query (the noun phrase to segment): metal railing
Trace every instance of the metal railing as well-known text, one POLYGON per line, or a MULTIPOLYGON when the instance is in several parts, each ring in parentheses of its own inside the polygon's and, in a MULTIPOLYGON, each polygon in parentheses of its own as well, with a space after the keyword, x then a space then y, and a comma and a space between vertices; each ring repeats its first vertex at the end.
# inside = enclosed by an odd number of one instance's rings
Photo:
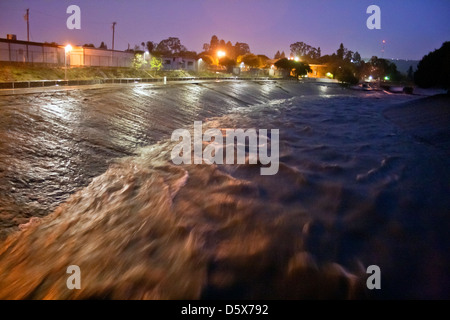
MULTIPOLYGON (((6 82, 0 82, 0 89, 36 88, 40 87, 61 86, 75 86, 84 85, 107 84, 125 84, 148 83, 157 83, 159 82, 164 83, 164 78, 108 78, 106 79, 80 80, 42 80, 28 81, 6 82)), ((231 81, 229 80, 250 81, 272 81, 283 80, 278 78, 260 77, 166 77, 166 82, 196 81, 211 81, 224 80, 231 81)))

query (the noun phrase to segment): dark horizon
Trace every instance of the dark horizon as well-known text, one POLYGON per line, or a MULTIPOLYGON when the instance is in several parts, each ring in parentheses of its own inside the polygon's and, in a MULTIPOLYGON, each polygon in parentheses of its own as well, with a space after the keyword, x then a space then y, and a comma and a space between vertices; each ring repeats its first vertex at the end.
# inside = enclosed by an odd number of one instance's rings
POLYGON ((348 50, 357 51, 365 58, 376 56, 392 59, 419 60, 429 52, 440 47, 450 33, 450 24, 447 19, 450 6, 449 2, 444 0, 434 0, 426 3, 418 0, 408 2, 379 0, 375 1, 296 1, 292 0, 274 1, 205 1, 199 0, 187 1, 171 0, 162 2, 150 1, 130 1, 123 3, 116 1, 37 1, 23 0, 25 1, 3 1, 0 5, 0 37, 5 38, 7 34, 16 34, 19 40, 27 40, 25 10, 30 7, 30 41, 68 43, 79 45, 91 43, 98 47, 103 40, 111 49, 112 35, 111 22, 116 21, 115 50, 125 50, 146 41, 158 42, 171 36, 178 37, 189 50, 201 52, 203 43, 208 43, 214 34, 226 41, 248 43, 252 52, 256 54, 264 54, 271 58, 279 50, 289 54, 289 45, 298 41, 302 41, 315 47, 321 47, 322 55, 334 53, 342 42, 348 50), (366 26, 366 21, 369 16, 365 11, 370 4, 377 4, 381 9, 381 30, 369 30, 366 26), (70 15, 66 13, 67 6, 75 4, 81 8, 81 30, 70 30, 66 28, 66 20, 70 15), (385 50, 382 54, 382 40, 386 40, 385 50))

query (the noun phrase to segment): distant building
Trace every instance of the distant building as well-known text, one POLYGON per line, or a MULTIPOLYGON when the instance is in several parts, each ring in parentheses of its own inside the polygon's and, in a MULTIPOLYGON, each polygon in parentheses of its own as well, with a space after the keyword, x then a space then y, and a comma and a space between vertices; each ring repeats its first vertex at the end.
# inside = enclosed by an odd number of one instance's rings
POLYGON ((44 43, 15 40, 15 37, 10 36, 8 40, 0 38, 0 61, 39 64, 49 64, 62 66, 66 64, 72 66, 92 66, 115 67, 131 67, 134 56, 134 53, 114 50, 110 50, 98 49, 90 47, 72 46, 71 51, 66 53, 64 46, 53 43, 44 43))
POLYGON ((131 67, 134 56, 134 52, 126 52, 114 50, 98 49, 90 47, 86 47, 74 46, 68 54, 69 58, 69 64, 72 66, 91 66, 114 67, 131 67))
MULTIPOLYGON (((307 77, 314 78, 327 78, 326 71, 327 65, 325 64, 309 64, 310 67, 312 71, 307 73, 307 77)), ((274 76, 278 76, 285 77, 289 75, 289 72, 285 70, 275 68, 275 63, 280 59, 273 59, 268 61, 271 65, 269 72, 269 75, 274 76)), ((294 77, 294 72, 291 72, 290 75, 294 77)))
POLYGON ((315 78, 326 78, 326 69, 327 65, 323 64, 309 64, 310 67, 312 71, 312 72, 307 73, 308 77, 315 78))
POLYGON ((196 59, 192 58, 187 58, 180 56, 174 56, 172 57, 163 57, 161 58, 163 67, 165 70, 178 70, 197 71, 198 69, 198 62, 196 59))
POLYGON ((45 43, 31 42, 16 40, 15 35, 9 35, 7 39, 0 38, 0 61, 12 62, 31 63, 55 64, 64 65, 64 47, 58 45, 54 43, 45 43))

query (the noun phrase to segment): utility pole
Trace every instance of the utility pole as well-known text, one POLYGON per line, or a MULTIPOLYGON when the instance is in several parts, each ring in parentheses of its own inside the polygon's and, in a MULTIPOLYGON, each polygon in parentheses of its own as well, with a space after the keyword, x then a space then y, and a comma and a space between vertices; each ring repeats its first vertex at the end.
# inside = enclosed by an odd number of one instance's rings
POLYGON ((114 44, 115 32, 115 28, 116 22, 113 22, 112 25, 113 32, 112 37, 112 46, 111 57, 111 61, 110 66, 113 66, 114 62, 114 44))
POLYGON ((112 25, 113 32, 112 37, 112 50, 114 50, 114 40, 115 28, 116 22, 113 22, 112 25))
MULTIPOLYGON (((27 29, 27 42, 29 42, 30 41, 29 36, 29 9, 27 9, 26 12, 27 29)), ((26 48, 27 62, 29 62, 29 54, 28 45, 27 43, 26 48)))
POLYGON ((29 9, 27 9, 26 12, 27 29, 27 39, 28 43, 30 41, 29 36, 29 9))

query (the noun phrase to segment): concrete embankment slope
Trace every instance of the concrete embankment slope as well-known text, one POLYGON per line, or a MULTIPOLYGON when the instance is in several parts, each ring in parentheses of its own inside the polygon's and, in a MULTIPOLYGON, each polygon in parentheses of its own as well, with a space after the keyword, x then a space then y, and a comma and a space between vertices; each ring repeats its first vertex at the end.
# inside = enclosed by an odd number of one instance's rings
POLYGON ((165 139, 169 139, 174 130, 185 127, 191 127, 194 121, 203 121, 212 117, 221 117, 240 107, 263 104, 300 95, 317 95, 325 89, 338 94, 343 90, 334 84, 326 88, 314 83, 299 83, 295 81, 223 81, 196 81, 138 84, 109 84, 11 89, 0 89, 0 238, 35 216, 42 217, 51 212, 77 190, 86 186, 96 177, 104 173, 113 160, 135 154, 137 148, 148 146, 165 139))
POLYGON ((400 128, 420 141, 435 146, 440 149, 445 153, 450 153, 450 95, 441 94, 408 102, 404 104, 387 108, 384 112, 384 116, 397 124, 400 128))

